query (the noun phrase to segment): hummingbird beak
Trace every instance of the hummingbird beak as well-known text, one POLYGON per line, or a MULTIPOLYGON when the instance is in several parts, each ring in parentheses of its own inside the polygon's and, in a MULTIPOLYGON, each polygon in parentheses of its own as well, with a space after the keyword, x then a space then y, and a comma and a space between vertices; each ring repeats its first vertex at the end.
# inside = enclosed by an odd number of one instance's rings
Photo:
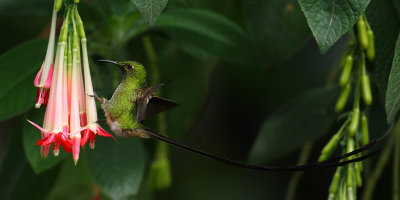
POLYGON ((119 65, 118 62, 109 60, 97 60, 100 62, 106 62, 114 64, 119 65))

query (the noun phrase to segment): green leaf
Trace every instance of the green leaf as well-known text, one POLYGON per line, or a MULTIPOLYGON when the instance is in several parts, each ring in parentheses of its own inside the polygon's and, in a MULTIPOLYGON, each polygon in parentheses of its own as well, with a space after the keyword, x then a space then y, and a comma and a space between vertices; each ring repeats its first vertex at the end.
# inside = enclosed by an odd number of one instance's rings
POLYGON ((328 88, 330 89, 324 88, 310 91, 294 99, 287 103, 280 109, 269 117, 263 124, 260 130, 259 134, 251 151, 249 158, 250 162, 264 163, 280 157, 300 147, 307 142, 314 139, 326 133, 334 121, 335 121, 336 115, 334 111, 334 107, 338 93, 337 89, 328 88))
POLYGON ((267 1, 263 0, 248 0, 244 2, 245 10, 246 22, 254 43, 258 50, 257 55, 260 61, 270 66, 278 65, 297 52, 305 43, 311 34, 307 25, 306 20, 296 0, 271 0, 267 1))
MULTIPOLYGON (((392 0, 381 0, 380 2, 372 1, 366 12, 369 23, 375 35, 375 45, 376 57, 373 66, 369 67, 372 82, 376 85, 379 91, 379 96, 384 103, 386 96, 387 98, 392 91, 386 91, 388 84, 388 79, 393 62, 395 48, 396 46, 396 41, 398 37, 400 28, 400 23, 399 12, 396 11, 395 6, 392 0)), ((386 99, 386 111, 392 112, 387 116, 388 121, 392 121, 395 117, 397 111, 393 112, 394 111, 392 106, 388 107, 389 103, 395 105, 395 102, 388 102, 394 99, 386 99)), ((391 97, 395 97, 397 94, 390 94, 391 97)))
POLYGON ((76 167, 73 163, 72 159, 65 160, 63 164, 56 182, 55 183, 53 188, 49 194, 46 199, 49 200, 59 200, 82 199, 93 199, 93 183, 89 174, 86 163, 84 157, 84 153, 81 152, 80 159, 76 167))
POLYGON ((389 77, 388 85, 386 95, 386 103, 385 108, 386 106, 387 119, 388 123, 392 123, 396 117, 400 107, 400 83, 399 85, 400 79, 400 34, 397 40, 397 42, 392 66, 391 71, 389 77))
MULTIPOLYGON (((41 158, 40 151, 40 146, 35 144, 41 139, 41 133, 38 129, 27 122, 25 122, 22 130, 23 136, 23 144, 26 156, 34 172, 38 174, 54 167, 68 155, 65 151, 61 150, 58 157, 53 156, 51 149, 47 158, 47 159, 41 158)), ((32 110, 29 114, 27 118, 32 121, 40 125, 43 124, 44 114, 45 109, 43 108, 40 110, 32 110)))
POLYGON ((313 0, 299 0, 300 5, 307 19, 307 21, 320 48, 321 53, 326 53, 331 46, 344 34, 350 30, 356 22, 360 15, 363 14, 370 1, 368 0, 321 0, 317 1, 313 0))
POLYGON ((1 0, 0 3, 0 14, 7 15, 31 14, 35 14, 42 15, 50 14, 52 10, 54 1, 32 0, 1 0))
POLYGON ((22 129, 22 123, 25 123, 25 120, 19 119, 19 122, 10 136, 8 143, 8 149, 1 167, 0 176, 0 199, 5 200, 21 199, 40 200, 44 199, 46 195, 53 185, 55 178, 58 173, 58 168, 54 168, 42 174, 38 175, 34 173, 24 155, 21 133, 22 129))
POLYGON ((144 17, 146 21, 148 26, 150 26, 154 23, 166 6, 168 1, 169 0, 132 0, 133 2, 144 17))
POLYGON ((245 32, 236 24, 227 18, 216 13, 200 9, 180 9, 162 14, 154 25, 155 28, 160 29, 174 39, 185 44, 189 45, 207 52, 212 55, 217 56, 225 60, 242 64, 250 64, 254 62, 254 50, 245 32))
POLYGON ((10 118, 27 111, 33 108, 35 101, 36 89, 33 85, 33 81, 36 74, 40 68, 45 56, 47 42, 44 40, 35 40, 23 44, 10 50, 4 54, 0 56, 0 85, 2 85, 2 90, 0 90, 0 113, 0 121, 10 118))
POLYGON ((88 169, 93 179, 100 187, 105 194, 113 199, 119 199, 126 198, 137 193, 143 178, 145 167, 145 154, 140 139, 136 138, 119 138, 118 143, 109 138, 97 137, 96 142, 96 148, 93 150, 87 149, 87 153, 86 156, 88 169))

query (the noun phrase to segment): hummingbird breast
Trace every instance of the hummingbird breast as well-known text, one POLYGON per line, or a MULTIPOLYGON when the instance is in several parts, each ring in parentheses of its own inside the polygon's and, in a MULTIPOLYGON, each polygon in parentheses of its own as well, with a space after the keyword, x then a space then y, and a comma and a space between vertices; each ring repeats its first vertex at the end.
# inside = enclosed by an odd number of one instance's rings
POLYGON ((136 107, 135 92, 139 85, 125 82, 122 82, 115 91, 111 99, 107 101, 102 104, 103 111, 104 110, 108 125, 109 125, 111 130, 117 135, 126 136, 126 130, 132 130, 140 127, 140 123, 136 119, 136 107))

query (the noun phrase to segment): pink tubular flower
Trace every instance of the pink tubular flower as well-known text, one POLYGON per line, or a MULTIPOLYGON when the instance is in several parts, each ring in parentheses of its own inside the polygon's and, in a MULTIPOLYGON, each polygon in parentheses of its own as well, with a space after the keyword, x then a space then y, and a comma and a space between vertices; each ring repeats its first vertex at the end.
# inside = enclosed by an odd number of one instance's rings
MULTIPOLYGON (((107 137, 111 137, 115 140, 111 134, 107 132, 102 128, 100 126, 97 122, 98 121, 95 100, 96 99, 92 97, 86 96, 86 109, 87 123, 86 128, 83 132, 82 136, 81 145, 83 147, 89 139, 89 146, 92 150, 95 146, 96 134, 102 136, 107 137)), ((88 95, 94 95, 93 87, 91 79, 88 58, 86 42, 86 39, 83 37, 81 41, 82 45, 83 65, 84 72, 85 88, 85 93, 88 95)))
POLYGON ((38 88, 36 100, 35 108, 40 108, 41 104, 47 104, 48 94, 49 96, 49 90, 51 86, 53 71, 53 64, 52 64, 54 56, 55 33, 56 26, 57 10, 53 9, 50 34, 49 39, 47 51, 44 63, 42 65, 34 80, 34 86, 38 88))
MULTIPOLYGON (((81 129, 81 122, 80 107, 82 107, 81 103, 80 98, 83 92, 83 84, 82 77, 80 73, 80 67, 78 59, 78 45, 79 47, 76 30, 74 32, 74 36, 72 56, 72 68, 70 73, 71 77, 67 79, 71 81, 69 82, 70 94, 70 132, 78 132, 80 133, 81 129)), ((81 138, 81 134, 72 134, 70 138, 72 142, 72 149, 73 159, 76 166, 79 157, 81 138)))

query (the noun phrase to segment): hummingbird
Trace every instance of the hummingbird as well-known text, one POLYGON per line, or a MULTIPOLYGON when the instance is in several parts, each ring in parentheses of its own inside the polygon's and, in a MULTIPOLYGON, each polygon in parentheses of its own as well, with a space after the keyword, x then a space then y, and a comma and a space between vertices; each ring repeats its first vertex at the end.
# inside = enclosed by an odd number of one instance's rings
POLYGON ((179 103, 154 95, 164 86, 169 82, 147 87, 146 80, 146 70, 144 66, 138 62, 132 61, 124 61, 120 62, 108 60, 100 60, 98 61, 111 63, 119 67, 122 73, 122 80, 109 100, 99 97, 95 94, 88 96, 97 98, 101 105, 101 107, 104 111, 107 123, 112 131, 118 136, 127 137, 154 138, 172 145, 233 166, 258 170, 275 171, 305 171, 315 169, 320 169, 338 166, 342 166, 351 163, 361 161, 377 153, 377 151, 355 158, 348 159, 343 161, 346 158, 364 151, 374 146, 377 141, 373 141, 366 145, 349 153, 321 162, 298 166, 268 166, 246 163, 225 158, 206 152, 197 149, 180 143, 160 134, 156 131, 150 128, 144 126, 141 122, 149 117, 176 107, 179 103))
POLYGON ((143 65, 134 61, 117 62, 108 60, 101 60, 99 61, 108 62, 117 65, 121 70, 122 74, 122 78, 121 82, 115 91, 110 100, 103 98, 95 97, 98 99, 105 114, 107 124, 109 125, 111 130, 117 135, 126 137, 130 137, 134 136, 144 138, 149 138, 148 132, 141 122, 145 119, 156 114, 170 109, 178 105, 176 102, 166 99, 160 97, 154 96, 161 87, 165 85, 165 82, 154 86, 147 87, 146 82, 146 71, 143 65))

